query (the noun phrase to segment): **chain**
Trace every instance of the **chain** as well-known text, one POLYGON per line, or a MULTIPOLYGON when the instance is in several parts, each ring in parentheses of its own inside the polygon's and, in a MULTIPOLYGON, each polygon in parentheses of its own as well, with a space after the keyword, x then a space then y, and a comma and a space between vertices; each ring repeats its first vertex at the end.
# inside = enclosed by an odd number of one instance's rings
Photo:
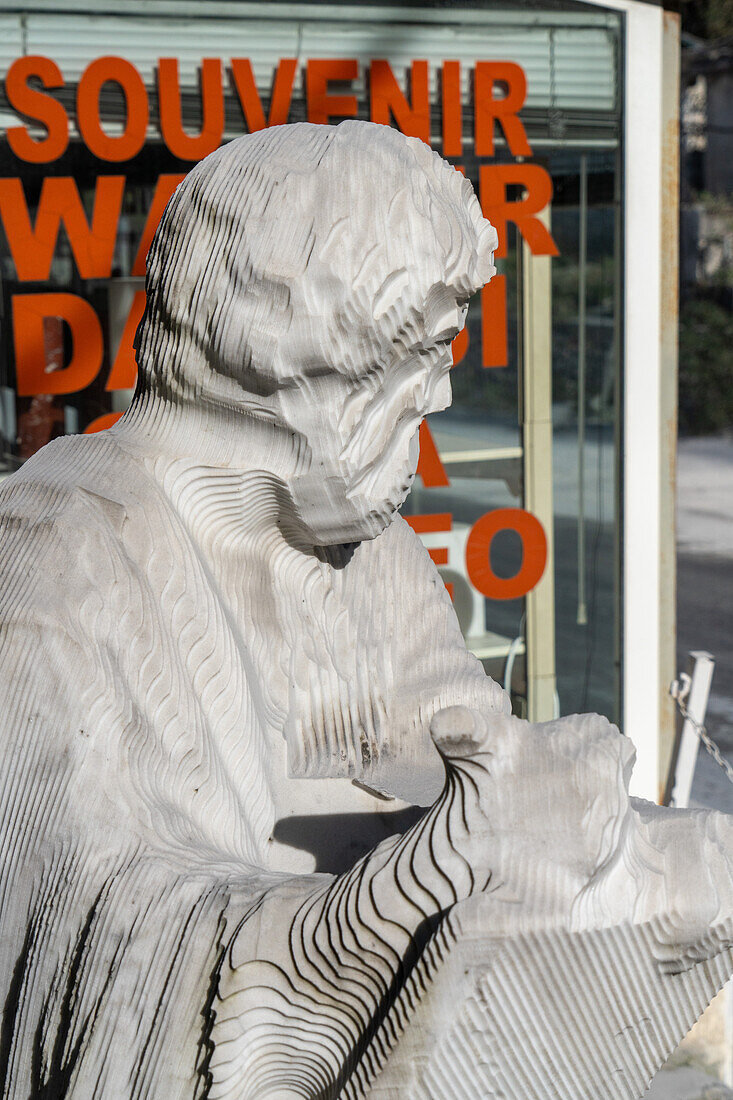
POLYGON ((729 781, 733 784, 733 767, 723 756, 719 747, 707 732, 705 726, 694 719, 689 713, 684 699, 674 695, 679 710, 685 720, 689 721, 708 753, 723 770, 729 781))

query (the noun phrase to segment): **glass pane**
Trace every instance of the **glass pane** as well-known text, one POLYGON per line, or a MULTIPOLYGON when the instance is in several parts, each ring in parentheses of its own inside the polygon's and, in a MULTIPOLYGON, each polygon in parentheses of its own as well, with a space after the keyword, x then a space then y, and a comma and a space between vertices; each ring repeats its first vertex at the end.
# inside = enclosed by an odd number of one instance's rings
MULTIPOLYGON (((516 711, 546 718, 558 710, 596 709, 616 718, 619 706, 618 465, 621 362, 618 337, 620 250, 621 17, 614 12, 551 1, 526 4, 467 3, 299 5, 273 3, 268 18, 219 19, 200 14, 180 23, 161 17, 152 2, 145 17, 47 13, 3 17, 7 57, 63 55, 64 86, 45 91, 62 105, 69 120, 69 147, 46 162, 16 156, 6 135, 0 139, 0 260, 2 295, 0 323, 0 471, 10 471, 59 434, 104 428, 129 402, 135 375, 132 339, 142 306, 145 242, 172 188, 192 165, 160 130, 158 57, 179 59, 181 125, 190 136, 200 132, 203 116, 199 71, 203 58, 221 58, 222 141, 270 119, 322 121, 308 95, 307 64, 311 59, 349 59, 325 93, 339 97, 337 112, 389 122, 422 137, 466 173, 505 240, 493 281, 470 305, 466 338, 456 344, 452 408, 431 418, 423 433, 420 475, 405 510, 450 586, 467 642, 499 681, 511 685, 516 711), (78 132, 75 108, 78 81, 91 60, 118 53, 136 67, 148 102, 150 124, 143 145, 123 163, 103 159, 78 132), (109 245, 106 265, 89 263, 81 212, 88 225, 100 214, 109 245), (374 65, 378 60, 389 105, 385 116, 374 96, 374 65), (234 81, 232 58, 251 62, 251 84, 234 81), (42 322, 22 321, 29 302, 42 322), (540 575, 527 566, 550 562, 540 575)), ((125 133, 127 102, 111 78, 98 98, 99 124, 111 139, 125 133)), ((0 117, 5 127, 25 126, 36 143, 47 137, 44 127, 19 116, 2 99, 0 117)))
POLYGON ((553 262, 554 456, 557 645, 562 657, 558 662, 558 689, 563 713, 596 710, 618 720, 618 556, 617 427, 619 391, 619 245, 620 225, 618 156, 615 152, 581 151, 554 156, 555 196, 553 206, 553 230, 561 255, 553 262))

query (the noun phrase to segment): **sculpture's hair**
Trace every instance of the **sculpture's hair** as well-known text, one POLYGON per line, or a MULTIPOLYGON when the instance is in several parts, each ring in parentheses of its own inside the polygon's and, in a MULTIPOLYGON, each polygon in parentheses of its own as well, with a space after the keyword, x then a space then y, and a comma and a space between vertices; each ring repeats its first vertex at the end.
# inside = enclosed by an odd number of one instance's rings
POLYGON ((399 329, 422 322, 429 312, 431 288, 450 286, 458 297, 467 298, 491 277, 495 232, 484 219, 470 184, 427 146, 388 127, 350 120, 336 127, 305 124, 267 129, 232 141, 199 163, 179 186, 164 213, 148 257, 147 308, 136 339, 141 388, 180 400, 195 398, 214 385, 219 400, 238 405, 249 395, 259 403, 298 375, 338 370, 357 377, 370 368, 399 329))

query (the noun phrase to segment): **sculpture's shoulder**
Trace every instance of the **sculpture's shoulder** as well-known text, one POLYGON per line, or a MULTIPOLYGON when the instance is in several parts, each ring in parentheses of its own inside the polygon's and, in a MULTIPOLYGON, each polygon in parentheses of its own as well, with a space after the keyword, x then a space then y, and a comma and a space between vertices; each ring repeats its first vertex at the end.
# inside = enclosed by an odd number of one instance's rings
MULTIPOLYGON (((428 552, 408 521, 400 515, 396 515, 386 529, 373 541, 360 544, 360 549, 383 559, 390 558, 394 571, 401 572, 406 569, 419 572, 432 582, 440 580, 433 566, 428 552)), ((445 587, 436 584, 437 588, 445 587)))
POLYGON ((373 578, 378 585, 381 594, 392 601, 397 600, 403 605, 419 604, 424 606, 426 601, 440 608, 452 618, 452 604, 444 584, 427 550, 409 523, 401 516, 397 515, 387 528, 375 539, 358 545, 349 564, 349 573, 355 587, 362 588, 362 579, 373 578))
POLYGON ((103 587, 108 570, 110 546, 119 541, 126 518, 135 507, 135 487, 140 481, 128 467, 130 459, 111 441, 101 436, 65 437, 46 446, 0 486, 0 613, 3 623, 18 605, 47 608, 49 619, 57 619, 60 606, 80 598, 90 585, 103 587))
POLYGON ((84 694, 100 668, 97 642, 115 573, 111 564, 126 511, 124 501, 116 501, 113 487, 121 482, 121 467, 113 446, 106 438, 72 437, 57 441, 42 449, 0 486, 0 691, 5 703, 0 720, 0 740, 4 751, 18 741, 30 744, 35 729, 49 752, 56 746, 59 772, 77 760, 80 750, 68 730, 85 731, 84 694))
POLYGON ((93 529, 92 516, 105 514, 109 520, 120 522, 123 517, 125 506, 124 475, 119 466, 125 462, 124 453, 106 438, 73 436, 59 439, 42 448, 0 486, 0 539, 39 539, 42 546, 52 531, 57 535, 70 530, 75 531, 77 540, 93 529), (78 525, 80 518, 86 521, 81 529, 78 525))
POLYGON ((449 593, 433 561, 418 536, 405 519, 398 515, 381 535, 372 541, 360 544, 345 572, 344 590, 350 597, 352 612, 363 623, 361 637, 366 638, 373 632, 375 645, 382 647, 386 636, 394 637, 394 643, 405 656, 413 647, 424 648, 426 638, 430 638, 430 648, 457 650, 472 663, 473 658, 467 654, 465 644, 449 593))

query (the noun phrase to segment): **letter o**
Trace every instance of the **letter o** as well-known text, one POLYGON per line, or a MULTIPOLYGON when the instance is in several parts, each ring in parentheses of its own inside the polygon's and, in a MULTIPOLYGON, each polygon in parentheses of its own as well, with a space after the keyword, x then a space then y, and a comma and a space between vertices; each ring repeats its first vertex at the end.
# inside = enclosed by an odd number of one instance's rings
POLYGON ((473 585, 488 598, 504 600, 519 598, 525 595, 535 587, 543 575, 547 559, 547 540, 542 526, 535 516, 522 509, 507 508, 495 510, 484 515, 475 523, 468 536, 466 547, 466 566, 468 575, 473 585), (518 572, 511 578, 501 578, 491 569, 490 550, 494 535, 503 530, 514 530, 520 537, 522 544, 522 563, 518 572))
POLYGON ((77 91, 77 120, 80 133, 89 150, 101 160, 117 162, 129 160, 138 154, 145 143, 149 114, 147 92, 140 73, 130 62, 120 57, 106 56, 95 60, 88 65, 80 79, 77 91), (126 103, 126 117, 123 134, 115 137, 108 136, 102 128, 99 111, 99 100, 101 89, 107 81, 117 83, 122 90, 126 103))

